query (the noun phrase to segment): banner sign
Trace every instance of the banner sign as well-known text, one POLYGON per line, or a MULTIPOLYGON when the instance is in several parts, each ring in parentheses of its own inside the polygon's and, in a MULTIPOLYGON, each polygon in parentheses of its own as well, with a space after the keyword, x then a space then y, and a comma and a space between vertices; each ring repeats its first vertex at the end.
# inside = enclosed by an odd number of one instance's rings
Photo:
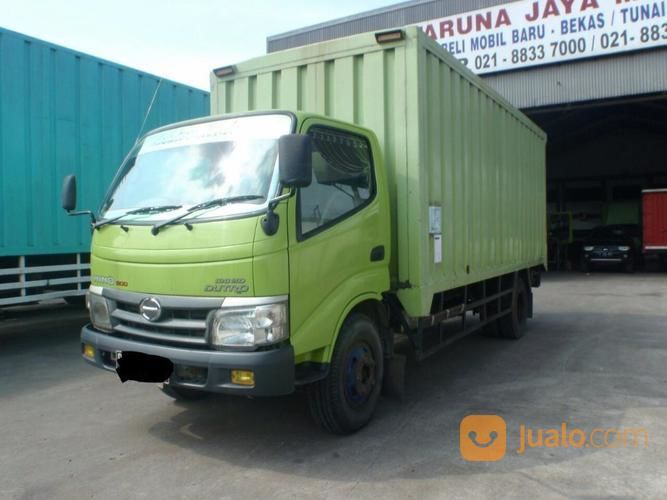
POLYGON ((418 24, 422 29, 475 73, 480 74, 504 71, 577 59, 602 56, 622 52, 658 47, 667 47, 667 0, 522 0, 493 7, 428 21, 418 24))

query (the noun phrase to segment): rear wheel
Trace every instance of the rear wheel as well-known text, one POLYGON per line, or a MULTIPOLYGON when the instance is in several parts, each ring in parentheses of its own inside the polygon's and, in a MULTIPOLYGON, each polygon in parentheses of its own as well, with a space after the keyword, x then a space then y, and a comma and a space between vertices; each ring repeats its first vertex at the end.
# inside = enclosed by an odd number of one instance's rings
POLYGON ((523 279, 517 277, 515 283, 512 295, 511 313, 501 317, 498 321, 498 330, 501 337, 513 339, 521 338, 525 333, 526 326, 528 315, 529 298, 528 296, 529 292, 523 279))
POLYGON ((379 399, 383 378, 383 351, 377 326, 366 316, 359 314, 353 314, 345 321, 338 338, 331 361, 329 375, 323 380, 312 384, 308 389, 308 399, 312 415, 319 425, 327 431, 336 434, 349 434, 362 428, 371 420, 379 399))
POLYGON ((162 392, 175 400, 180 401, 193 401, 205 399, 209 396, 209 393, 199 390, 172 386, 166 383, 162 384, 162 392))

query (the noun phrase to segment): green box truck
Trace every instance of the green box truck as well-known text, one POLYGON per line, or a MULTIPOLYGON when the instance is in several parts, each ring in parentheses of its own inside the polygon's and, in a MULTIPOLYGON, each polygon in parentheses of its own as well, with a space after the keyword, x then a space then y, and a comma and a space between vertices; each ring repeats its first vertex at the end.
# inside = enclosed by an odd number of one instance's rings
MULTIPOLYGON (((419 360, 466 334, 481 329, 493 335, 519 338, 532 311, 532 292, 546 261, 545 133, 415 27, 388 32, 365 34, 272 54, 212 72, 212 117, 165 126, 146 135, 127 156, 110 188, 94 226, 89 297, 91 324, 82 329, 82 356, 93 365, 116 371, 124 379, 164 382, 164 391, 176 398, 193 398, 212 392, 252 396, 286 395, 301 387, 307 391, 313 416, 326 429, 337 434, 353 432, 369 422, 383 387, 390 392, 400 391, 403 360, 396 347, 407 343, 419 360)), ((63 188, 63 207, 75 208, 75 181, 68 177, 63 188)))

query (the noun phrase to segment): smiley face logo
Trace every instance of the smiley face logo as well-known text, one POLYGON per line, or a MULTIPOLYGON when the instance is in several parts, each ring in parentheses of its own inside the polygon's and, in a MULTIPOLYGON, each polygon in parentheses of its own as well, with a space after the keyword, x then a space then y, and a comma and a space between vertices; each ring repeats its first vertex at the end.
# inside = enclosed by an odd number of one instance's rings
POLYGON ((466 460, 471 461, 497 461, 503 458, 506 452, 506 423, 502 417, 495 415, 469 415, 462 420, 460 426, 460 448, 462 457, 466 460))

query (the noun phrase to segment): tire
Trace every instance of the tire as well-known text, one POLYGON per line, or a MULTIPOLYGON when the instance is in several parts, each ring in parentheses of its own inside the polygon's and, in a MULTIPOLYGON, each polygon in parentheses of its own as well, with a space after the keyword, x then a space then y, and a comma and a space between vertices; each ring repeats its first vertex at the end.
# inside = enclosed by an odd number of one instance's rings
POLYGON ((384 367, 383 351, 378 329, 374 322, 363 314, 352 314, 344 323, 335 346, 328 376, 324 379, 308 386, 308 400, 312 416, 323 429, 334 434, 345 435, 359 430, 369 423, 376 409, 383 383, 384 367))
POLYGON ((582 261, 580 268, 583 273, 590 273, 591 269, 591 267, 589 263, 585 261, 582 261))
POLYGON ((199 390, 172 386, 166 383, 162 385, 162 392, 177 401, 195 401, 204 399, 208 397, 209 393, 199 390))
POLYGON ((517 277, 515 283, 512 298, 511 313, 504 316, 498 319, 498 327, 499 335, 504 338, 515 339, 521 338, 525 333, 528 314, 528 291, 525 283, 523 279, 517 277))

